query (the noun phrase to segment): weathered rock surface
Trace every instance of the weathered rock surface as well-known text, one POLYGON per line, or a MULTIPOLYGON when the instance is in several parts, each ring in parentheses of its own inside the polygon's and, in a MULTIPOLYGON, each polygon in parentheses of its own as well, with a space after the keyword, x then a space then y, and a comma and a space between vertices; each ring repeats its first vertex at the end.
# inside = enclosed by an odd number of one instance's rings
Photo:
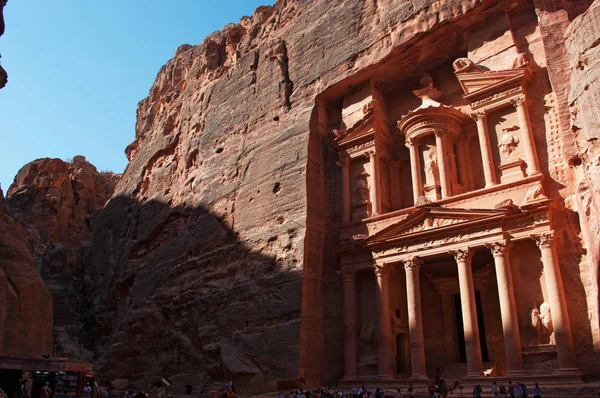
MULTIPOLYGON (((130 162, 111 199, 95 223, 92 243, 84 261, 89 278, 87 290, 95 301, 91 316, 95 324, 96 369, 106 378, 126 377, 133 382, 153 381, 161 374, 169 375, 177 388, 189 383, 199 393, 231 376, 239 392, 245 394, 274 390, 279 382, 304 377, 310 385, 338 381, 343 375, 341 292, 335 255, 331 253, 340 219, 338 174, 327 134, 339 126, 328 113, 339 94, 368 79, 379 85, 393 84, 399 71, 415 76, 420 65, 437 65, 466 49, 462 34, 496 10, 527 4, 541 13, 543 3, 567 14, 566 26, 586 5, 574 9, 569 2, 486 1, 462 0, 397 2, 391 0, 322 2, 280 1, 273 7, 261 7, 251 16, 210 35, 198 46, 183 45, 160 71, 148 97, 139 103, 135 141, 125 149, 130 162), (444 41, 444 50, 435 44, 444 41)), ((516 56, 515 48, 498 56, 499 49, 490 44, 477 54, 480 63, 505 58, 508 68, 516 56)))
POLYGON ((42 279, 31 254, 24 232, 20 226, 15 223, 6 207, 3 194, 0 189, 0 355, 30 356, 52 354, 52 306, 51 297, 42 279))
MULTIPOLYGON (((598 327, 600 326, 599 312, 600 304, 600 238, 597 233, 600 229, 600 142, 600 78, 600 1, 596 0, 587 11, 573 20, 565 34, 570 60, 570 89, 568 93, 568 100, 571 117, 571 129, 574 134, 575 147, 577 153, 575 162, 577 174, 576 189, 573 198, 578 210, 589 261, 595 279, 592 283, 596 294, 596 306, 592 311, 591 321, 598 327)), ((600 340, 596 340, 595 344, 600 345, 600 340)))
POLYGON ((75 156, 71 163, 58 159, 38 159, 24 166, 19 172, 7 193, 7 205, 15 219, 25 227, 35 262, 53 297, 56 355, 76 356, 80 354, 80 346, 77 335, 82 326, 78 324, 78 312, 82 312, 80 297, 82 286, 81 257, 90 244, 90 225, 98 210, 102 208, 113 192, 118 176, 112 173, 100 173, 81 156, 75 156))
MULTIPOLYGON (((0 0, 0 37, 4 33, 5 27, 3 15, 3 9, 7 2, 7 0, 0 0)), ((0 65, 0 89, 4 87, 6 85, 8 77, 7 73, 0 65)))

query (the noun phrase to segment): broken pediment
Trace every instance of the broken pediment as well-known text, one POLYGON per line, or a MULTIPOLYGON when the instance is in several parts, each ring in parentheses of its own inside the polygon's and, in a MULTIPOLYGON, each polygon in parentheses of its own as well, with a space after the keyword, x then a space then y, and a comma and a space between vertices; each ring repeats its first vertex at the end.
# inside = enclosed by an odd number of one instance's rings
POLYGON ((498 100, 506 99, 523 93, 526 86, 531 78, 531 62, 528 54, 520 54, 515 60, 511 69, 496 71, 485 70, 466 58, 459 58, 454 63, 455 74, 464 93, 463 98, 470 102, 474 109, 496 102, 498 100))
POLYGON ((364 244, 368 246, 375 245, 389 241, 441 230, 450 227, 457 227, 461 224, 486 220, 496 217, 502 216, 506 213, 504 209, 462 209, 435 207, 429 206, 421 208, 405 219, 382 230, 365 240, 364 244))

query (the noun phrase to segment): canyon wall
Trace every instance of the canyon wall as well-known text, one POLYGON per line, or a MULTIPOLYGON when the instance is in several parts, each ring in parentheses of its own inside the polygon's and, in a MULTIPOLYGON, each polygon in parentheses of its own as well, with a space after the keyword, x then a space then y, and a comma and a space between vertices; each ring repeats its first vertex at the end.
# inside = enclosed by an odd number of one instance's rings
POLYGON ((79 314, 84 313, 88 306, 82 299, 84 285, 81 264, 83 254, 90 245, 91 224, 96 215, 113 193, 119 175, 107 172, 101 173, 82 156, 75 156, 70 162, 48 158, 36 160, 25 165, 18 173, 8 191, 6 203, 12 215, 17 222, 24 226, 29 244, 33 251, 33 257, 44 281, 48 287, 53 298, 55 356, 83 357, 91 361, 91 353, 82 351, 79 332, 82 327, 79 314))
MULTIPOLYGON (((254 394, 294 385, 301 377, 309 387, 335 383, 343 377, 343 304, 338 255, 334 251, 341 227, 341 177, 332 132, 350 125, 364 105, 360 99, 366 89, 389 113, 388 128, 394 128, 402 109, 415 105, 397 93, 418 88, 419 77, 429 71, 437 82, 453 79, 452 60, 468 56, 481 64, 510 68, 518 53, 533 52, 536 65, 532 91, 539 100, 531 111, 548 192, 558 208, 555 223, 561 226, 560 260, 568 290, 580 365, 591 369, 597 357, 589 346, 600 348, 598 329, 598 198, 595 108, 598 98, 596 74, 597 6, 587 1, 518 0, 504 1, 448 0, 305 1, 279 0, 274 7, 259 7, 253 15, 208 36, 199 46, 183 45, 159 72, 147 98, 138 104, 135 140, 125 149, 130 163, 112 191, 117 177, 101 175, 79 157, 71 165, 55 159, 38 160, 22 169, 8 194, 11 211, 25 225, 35 258, 54 296, 59 345, 67 353, 77 350, 72 341, 81 338, 95 355, 94 367, 103 381, 125 378, 141 390, 164 375, 171 379, 175 393, 190 385, 195 396, 221 386, 225 376, 233 379, 237 393, 254 394), (84 325, 84 335, 70 333, 77 325, 84 325)), ((443 89, 459 87, 455 79, 443 89)))
MULTIPOLYGON (((7 1, 8 0, 0 0, 0 37, 4 33, 5 27, 3 13, 4 6, 6 5, 7 1)), ((0 89, 4 87, 6 85, 8 77, 7 73, 0 65, 0 89)))
POLYGON ((26 235, 21 226, 15 223, 6 206, 2 191, 0 190, 0 341, 0 355, 30 356, 51 354, 53 349, 52 332, 52 306, 51 297, 40 275, 27 244, 26 235))

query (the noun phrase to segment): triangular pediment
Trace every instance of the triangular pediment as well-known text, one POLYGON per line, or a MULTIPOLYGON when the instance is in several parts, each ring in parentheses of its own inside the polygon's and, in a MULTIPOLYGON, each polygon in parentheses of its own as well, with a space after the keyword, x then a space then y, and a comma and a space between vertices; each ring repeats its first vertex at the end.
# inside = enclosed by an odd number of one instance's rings
POLYGON ((335 138, 335 142, 338 146, 342 146, 353 143, 364 138, 372 137, 375 132, 374 125, 374 113, 372 109, 371 109, 358 121, 351 127, 345 131, 337 133, 340 134, 335 138))
POLYGON ((466 96, 490 91, 499 91, 506 86, 516 86, 520 85, 524 78, 526 73, 526 68, 518 68, 520 69, 515 69, 499 71, 482 71, 460 72, 455 74, 466 96))
POLYGON ((435 207, 424 207, 403 220, 391 225, 368 238, 363 243, 369 246, 384 243, 387 241, 422 235, 427 233, 456 228, 461 228, 463 225, 505 215, 505 209, 462 209, 435 207))

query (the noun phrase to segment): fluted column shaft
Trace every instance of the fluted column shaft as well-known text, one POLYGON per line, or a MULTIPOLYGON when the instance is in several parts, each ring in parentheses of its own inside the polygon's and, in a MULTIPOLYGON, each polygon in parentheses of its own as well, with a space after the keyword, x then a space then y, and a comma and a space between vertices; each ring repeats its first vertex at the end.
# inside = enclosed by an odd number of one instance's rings
POLYGON ((527 173, 529 176, 533 175, 540 174, 540 170, 539 161, 536 148, 527 108, 527 103, 525 97, 521 97, 512 101, 511 103, 516 107, 519 124, 521 131, 521 136, 527 164, 527 173))
POLYGON ((375 151, 371 151, 369 154, 370 158, 371 181, 369 193, 370 193, 370 198, 372 209, 372 216, 380 214, 381 210, 380 208, 379 193, 379 157, 375 151))
POLYGON ((422 183, 421 164, 419 156, 419 147, 418 143, 410 142, 406 142, 409 149, 411 169, 412 182, 414 203, 416 203, 418 198, 422 195, 422 183))
POLYGON ((379 377, 386 378, 392 377, 392 363, 390 335, 391 326, 390 323, 388 299, 388 271, 384 266, 376 265, 374 267, 377 282, 375 299, 376 297, 378 328, 378 367, 379 377))
POLYGON ((435 133, 436 142, 437 158, 440 180, 441 190, 441 194, 442 198, 446 198, 451 196, 451 190, 448 170, 447 169, 447 165, 445 153, 445 141, 443 136, 445 135, 446 131, 442 130, 436 130, 435 133))
POLYGON ((427 378, 426 368, 423 329, 419 271, 420 265, 420 259, 416 257, 405 262, 404 265, 406 276, 407 304, 408 312, 411 360, 411 378, 427 378))
POLYGON ((480 343, 474 286, 471 265, 471 261, 473 253, 470 249, 459 249, 454 254, 458 268, 459 286, 462 311, 463 325, 466 349, 467 363, 467 376, 479 376, 483 374, 483 366, 480 343))
POLYGON ((492 186, 497 184, 497 182, 493 158, 491 142, 489 136, 487 124, 487 117, 484 112, 480 112, 472 115, 476 120, 478 136, 483 166, 485 182, 486 187, 492 186))
POLYGON ((353 270, 349 269, 342 270, 344 302, 344 340, 345 378, 355 378, 357 375, 357 370, 356 323, 355 275, 353 270))
POLYGON ((500 305, 502 325, 503 329, 503 337, 507 361, 507 374, 520 374, 524 373, 520 333, 519 329, 517 312, 511 270, 508 258, 508 244, 505 242, 499 242, 490 246, 494 259, 500 305))
POLYGON ((546 284, 548 298, 550 306, 552 322, 552 326, 554 331, 559 369, 563 371, 576 369, 577 368, 573 344, 569 317, 563 287, 559 264, 558 262, 552 232, 535 237, 536 242, 540 250, 546 284))

